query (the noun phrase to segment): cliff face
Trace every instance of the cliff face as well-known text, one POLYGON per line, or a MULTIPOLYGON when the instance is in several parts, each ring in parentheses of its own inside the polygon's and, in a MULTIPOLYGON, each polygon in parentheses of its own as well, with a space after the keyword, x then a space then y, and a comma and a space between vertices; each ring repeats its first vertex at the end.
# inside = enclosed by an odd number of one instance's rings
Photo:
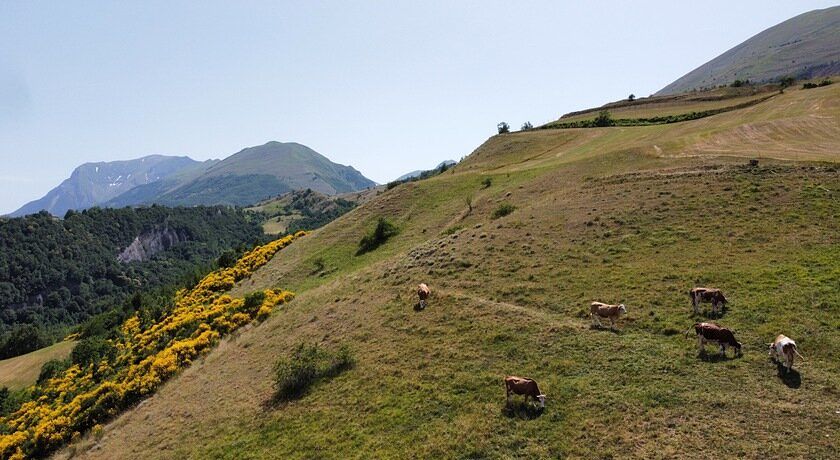
POLYGON ((156 253, 166 250, 177 244, 187 241, 187 236, 165 226, 162 228, 156 228, 150 231, 142 233, 135 238, 131 244, 127 247, 117 256, 117 260, 122 263, 126 263, 138 261, 145 261, 152 257, 156 253))

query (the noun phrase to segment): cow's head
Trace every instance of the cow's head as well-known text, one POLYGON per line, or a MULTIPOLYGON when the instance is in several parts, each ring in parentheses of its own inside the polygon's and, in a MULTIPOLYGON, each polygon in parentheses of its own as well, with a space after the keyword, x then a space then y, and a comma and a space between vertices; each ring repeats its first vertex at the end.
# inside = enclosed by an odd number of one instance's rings
POLYGON ((739 342, 735 341, 733 345, 731 345, 735 348, 737 356, 742 354, 742 344, 739 342))
POLYGON ((620 304, 619 307, 619 314, 626 314, 627 312, 626 307, 624 304, 620 304))
POLYGON ((541 394, 537 396, 537 398, 540 402, 541 407, 544 408, 545 406, 545 401, 546 395, 542 394, 541 394))

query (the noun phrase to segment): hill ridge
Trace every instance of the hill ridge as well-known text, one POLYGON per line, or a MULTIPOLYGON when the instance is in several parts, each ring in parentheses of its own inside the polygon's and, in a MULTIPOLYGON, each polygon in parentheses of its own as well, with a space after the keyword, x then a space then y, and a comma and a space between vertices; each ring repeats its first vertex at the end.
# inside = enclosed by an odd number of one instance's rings
POLYGON ((737 79, 761 83, 775 81, 782 77, 790 76, 799 79, 806 79, 840 74, 840 5, 801 14, 762 31, 681 77, 658 91, 655 95, 673 94, 730 84, 737 79))

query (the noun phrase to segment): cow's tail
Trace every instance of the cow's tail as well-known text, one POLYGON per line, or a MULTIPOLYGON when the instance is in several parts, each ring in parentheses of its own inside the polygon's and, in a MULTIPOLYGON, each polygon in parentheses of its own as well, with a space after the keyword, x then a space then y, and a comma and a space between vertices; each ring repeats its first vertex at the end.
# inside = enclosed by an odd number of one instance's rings
POLYGON ((803 361, 805 361, 805 359, 798 351, 796 347, 794 347, 794 353, 803 361))
POLYGON ((692 325, 684 332, 684 336, 687 338, 689 334, 689 333, 695 326, 696 325, 692 325))

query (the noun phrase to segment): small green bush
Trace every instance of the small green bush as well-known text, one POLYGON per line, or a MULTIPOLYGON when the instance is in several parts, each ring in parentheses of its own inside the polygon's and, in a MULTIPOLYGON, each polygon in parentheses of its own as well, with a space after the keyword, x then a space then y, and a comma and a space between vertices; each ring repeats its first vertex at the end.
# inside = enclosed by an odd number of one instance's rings
POLYGON ((594 119, 594 125, 597 127, 604 127, 611 126, 615 125, 615 121, 613 120, 609 111, 604 110, 598 113, 600 114, 594 119))
POLYGON ((492 184, 492 178, 488 177, 487 177, 482 180, 482 185, 484 189, 489 188, 492 184))
POLYGON ((508 215, 512 213, 516 208, 515 206, 509 203, 502 203, 494 210, 491 216, 492 219, 497 219, 508 215))
POLYGON ((355 361, 350 351, 346 346, 342 346, 335 352, 330 351, 313 344, 300 343, 289 358, 281 358, 276 364, 274 369, 275 375, 274 387, 275 391, 275 401, 283 401, 297 398, 303 395, 309 388, 320 380, 331 378, 355 366, 355 361))
POLYGON ((37 384, 41 384, 51 378, 66 370, 70 365, 70 361, 65 359, 51 359, 42 365, 37 381, 37 384))
POLYGON ((443 235, 448 236, 453 234, 463 229, 463 226, 457 225, 455 225, 444 230, 443 235))
POLYGON ((246 295, 244 299, 245 303, 244 307, 246 311, 252 312, 257 311, 261 306, 264 301, 266 296, 264 291, 256 291, 252 293, 247 295, 246 295))
POLYGON ((359 248, 356 255, 360 255, 374 250, 383 244, 390 238, 398 234, 398 229, 392 224, 384 218, 379 218, 376 226, 373 231, 362 238, 359 244, 359 248))

